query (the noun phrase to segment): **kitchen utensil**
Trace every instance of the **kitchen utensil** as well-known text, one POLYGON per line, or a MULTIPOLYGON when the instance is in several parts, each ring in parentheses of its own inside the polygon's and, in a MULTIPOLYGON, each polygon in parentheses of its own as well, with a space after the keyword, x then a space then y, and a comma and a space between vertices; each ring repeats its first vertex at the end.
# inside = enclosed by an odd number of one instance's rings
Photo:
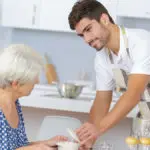
POLYGON ((50 58, 46 52, 45 54, 44 57, 45 55, 46 64, 45 71, 47 80, 49 84, 52 84, 53 81, 57 81, 57 76, 54 65, 52 63, 50 59, 50 58))
POLYGON ((80 141, 78 137, 74 131, 72 129, 68 128, 67 127, 67 131, 73 139, 74 140, 78 142, 79 144, 80 142, 80 141))
POLYGON ((66 83, 68 82, 64 83, 54 82, 52 83, 56 84, 58 91, 61 97, 70 98, 77 98, 80 94, 81 93, 84 86, 82 85, 77 85, 74 83, 66 83))

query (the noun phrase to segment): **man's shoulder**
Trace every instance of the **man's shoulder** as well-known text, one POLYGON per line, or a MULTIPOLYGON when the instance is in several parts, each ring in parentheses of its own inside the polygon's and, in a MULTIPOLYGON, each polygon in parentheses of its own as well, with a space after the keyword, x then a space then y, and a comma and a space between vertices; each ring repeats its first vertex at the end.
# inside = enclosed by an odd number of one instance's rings
POLYGON ((150 51, 149 52, 150 40, 150 32, 146 30, 142 29, 127 29, 128 36, 129 42, 129 50, 131 55, 132 61, 135 63, 136 62, 140 63, 138 62, 143 62, 147 60, 149 61, 150 51))

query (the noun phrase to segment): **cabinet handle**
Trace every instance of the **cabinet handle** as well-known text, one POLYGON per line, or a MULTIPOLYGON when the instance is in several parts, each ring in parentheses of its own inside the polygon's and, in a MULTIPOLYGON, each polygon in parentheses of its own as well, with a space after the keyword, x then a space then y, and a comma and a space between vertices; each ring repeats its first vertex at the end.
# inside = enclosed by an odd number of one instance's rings
POLYGON ((35 25, 35 16, 33 16, 32 19, 32 25, 35 25))
POLYGON ((32 21, 32 25, 35 25, 36 17, 37 6, 34 4, 33 7, 33 12, 32 21))
POLYGON ((146 12, 146 15, 150 15, 150 12, 146 12))

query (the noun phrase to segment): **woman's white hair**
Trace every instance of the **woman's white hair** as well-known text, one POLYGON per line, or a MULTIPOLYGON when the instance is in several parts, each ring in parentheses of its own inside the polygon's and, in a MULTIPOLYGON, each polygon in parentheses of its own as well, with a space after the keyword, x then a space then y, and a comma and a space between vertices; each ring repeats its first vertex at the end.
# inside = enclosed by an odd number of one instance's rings
POLYGON ((13 81, 17 81, 20 84, 24 84, 28 82, 31 82, 39 75, 41 71, 44 66, 43 60, 40 54, 39 54, 31 48, 29 46, 22 44, 14 44, 0 51, 0 88, 4 88, 10 86, 13 81))

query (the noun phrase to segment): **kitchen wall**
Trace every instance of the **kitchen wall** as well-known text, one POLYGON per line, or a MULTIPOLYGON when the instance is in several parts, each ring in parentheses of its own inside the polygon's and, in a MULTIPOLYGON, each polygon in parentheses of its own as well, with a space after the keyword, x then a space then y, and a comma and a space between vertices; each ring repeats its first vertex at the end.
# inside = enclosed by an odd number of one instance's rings
MULTIPOLYGON (((12 43, 23 43, 27 44, 31 46, 38 51, 39 51, 43 56, 45 52, 48 52, 49 56, 51 57, 52 61, 56 68, 56 70, 61 81, 66 80, 73 80, 78 79, 80 74, 84 72, 84 71, 87 72, 87 78, 91 80, 92 79, 94 80, 95 76, 94 73, 93 64, 95 53, 95 49, 90 48, 89 46, 85 44, 83 40, 80 38, 74 33, 53 32, 49 31, 30 30, 14 29, 12 35, 12 43)), ((46 82, 45 77, 42 73, 41 80, 41 82, 44 83, 46 82)))
POLYGON ((1 27, 0 25, 0 49, 5 47, 9 45, 11 43, 12 37, 12 33, 13 29, 5 27, 1 27))
MULTIPOLYGON (((95 49, 91 48, 86 44, 84 43, 83 39, 79 38, 75 33, 55 32, 47 31, 34 30, 22 29, 12 29, 1 27, 0 30, 1 35, 0 38, 0 48, 4 47, 9 44, 12 43, 24 43, 29 45, 38 51, 39 51, 43 56, 45 52, 48 52, 49 56, 51 57, 52 61, 56 68, 60 81, 69 80, 75 80, 79 79, 79 76, 85 72, 86 72, 86 79, 89 80, 95 81, 94 62, 95 53, 95 49)), ((146 19, 128 18, 118 18, 117 20, 118 24, 120 24, 130 28, 142 28, 148 30, 150 30, 150 20, 146 19)), ((47 81, 45 77, 45 75, 42 71, 40 78, 40 82, 43 83, 47 83, 47 81)))

